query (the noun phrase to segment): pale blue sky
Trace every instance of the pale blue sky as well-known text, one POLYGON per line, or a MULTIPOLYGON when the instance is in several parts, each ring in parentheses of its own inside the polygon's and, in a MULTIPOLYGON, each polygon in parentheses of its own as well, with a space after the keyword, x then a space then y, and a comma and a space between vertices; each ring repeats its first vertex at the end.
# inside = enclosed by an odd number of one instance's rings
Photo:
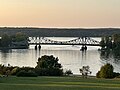
POLYGON ((120 0, 0 0, 0 26, 29 26, 48 27, 120 27, 120 0))

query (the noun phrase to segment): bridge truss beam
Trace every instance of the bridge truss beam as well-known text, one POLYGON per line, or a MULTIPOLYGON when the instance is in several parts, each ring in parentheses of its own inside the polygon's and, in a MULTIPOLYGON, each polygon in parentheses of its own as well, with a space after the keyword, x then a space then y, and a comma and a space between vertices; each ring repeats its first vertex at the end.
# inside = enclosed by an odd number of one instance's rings
POLYGON ((28 44, 29 43, 31 45, 35 45, 33 44, 38 45, 81 45, 94 46, 100 46, 100 42, 93 39, 89 37, 79 37, 75 39, 67 41, 58 41, 50 39, 46 37, 31 37, 30 36, 28 44))

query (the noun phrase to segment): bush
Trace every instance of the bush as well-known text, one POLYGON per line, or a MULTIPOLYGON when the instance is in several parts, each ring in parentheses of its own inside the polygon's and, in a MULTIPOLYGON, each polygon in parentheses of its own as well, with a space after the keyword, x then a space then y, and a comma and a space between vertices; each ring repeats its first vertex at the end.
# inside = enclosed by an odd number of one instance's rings
POLYGON ((119 76, 116 76, 116 78, 120 78, 120 74, 119 76))
POLYGON ((114 72, 114 77, 119 78, 120 78, 120 73, 118 73, 114 72))
POLYGON ((32 71, 28 71, 28 72, 24 70, 22 70, 16 74, 16 76, 21 77, 37 77, 37 74, 36 73, 32 71))
POLYGON ((64 72, 66 73, 64 74, 70 76, 68 75, 73 74, 71 70, 67 70, 64 72))
POLYGON ((12 75, 16 75, 18 73, 19 69, 20 68, 16 67, 12 69, 11 74, 12 75))
POLYGON ((100 71, 98 71, 96 75, 97 78, 100 78, 100 71))
POLYGON ((100 70, 99 72, 98 70, 98 73, 96 75, 97 78, 114 78, 114 74, 113 69, 114 69, 112 65, 108 64, 107 64, 103 66, 102 66, 100 70))
POLYGON ((63 75, 63 70, 62 69, 52 68, 39 68, 41 69, 37 69, 35 70, 38 75, 41 76, 59 76, 63 75))
POLYGON ((35 69, 31 67, 23 67, 18 69, 21 71, 21 70, 25 70, 27 72, 35 69))

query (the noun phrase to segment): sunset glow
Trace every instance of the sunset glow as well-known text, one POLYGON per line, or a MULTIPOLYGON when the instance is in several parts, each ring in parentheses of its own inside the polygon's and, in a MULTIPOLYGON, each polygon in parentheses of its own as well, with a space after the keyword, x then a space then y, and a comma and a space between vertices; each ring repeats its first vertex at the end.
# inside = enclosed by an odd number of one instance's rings
POLYGON ((26 26, 45 27, 120 27, 120 0, 0 0, 0 26, 26 26))

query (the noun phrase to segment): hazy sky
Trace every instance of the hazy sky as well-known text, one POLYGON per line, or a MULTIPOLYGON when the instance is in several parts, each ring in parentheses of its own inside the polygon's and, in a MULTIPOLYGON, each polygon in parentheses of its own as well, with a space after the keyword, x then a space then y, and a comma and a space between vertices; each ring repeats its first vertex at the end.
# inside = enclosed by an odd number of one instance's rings
POLYGON ((0 0, 0 26, 27 26, 46 27, 120 27, 120 0, 0 0))

